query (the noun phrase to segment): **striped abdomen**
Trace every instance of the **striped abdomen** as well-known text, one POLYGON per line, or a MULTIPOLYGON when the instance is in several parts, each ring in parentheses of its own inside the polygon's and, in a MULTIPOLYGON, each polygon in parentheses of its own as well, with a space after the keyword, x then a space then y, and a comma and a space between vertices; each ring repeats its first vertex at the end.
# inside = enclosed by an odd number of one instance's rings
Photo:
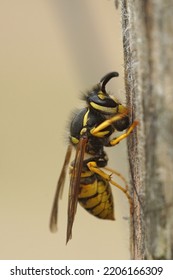
POLYGON ((82 207, 86 209, 88 212, 97 217, 103 219, 107 219, 114 220, 114 212, 113 199, 111 190, 109 182, 101 177, 100 175, 94 174, 90 171, 86 171, 81 174, 80 187, 78 198, 78 200, 82 207))

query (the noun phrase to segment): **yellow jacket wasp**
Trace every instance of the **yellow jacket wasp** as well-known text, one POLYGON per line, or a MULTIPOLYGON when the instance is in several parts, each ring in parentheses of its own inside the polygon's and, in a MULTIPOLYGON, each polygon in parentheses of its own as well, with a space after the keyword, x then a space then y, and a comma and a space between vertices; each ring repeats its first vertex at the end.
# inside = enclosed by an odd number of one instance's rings
POLYGON ((103 147, 109 147, 114 146, 129 135, 138 123, 136 120, 130 126, 129 122, 128 109, 119 102, 116 98, 109 95, 106 91, 106 85, 110 79, 119 75, 117 72, 111 72, 104 76, 96 86, 89 92, 85 95, 86 107, 82 109, 76 114, 71 123, 70 132, 70 143, 67 150, 62 170, 58 182, 50 220, 50 228, 53 233, 57 230, 57 217, 59 197, 64 185, 67 167, 69 163, 73 146, 76 150, 75 160, 71 163, 70 170, 70 183, 68 205, 68 218, 66 242, 68 242, 72 235, 72 228, 77 207, 77 203, 79 202, 83 208, 93 215, 99 218, 104 219, 114 220, 114 212, 113 199, 110 184, 114 185, 124 193, 129 201, 131 211, 133 206, 131 198, 128 191, 128 187, 125 180, 122 175, 107 167, 108 159, 103 147), (125 183, 125 187, 121 186, 111 179, 112 174, 118 175, 125 183), (127 131, 116 138, 111 139, 111 135, 115 132, 124 130, 127 129, 127 131), (107 174, 104 170, 109 171, 111 175, 107 174))

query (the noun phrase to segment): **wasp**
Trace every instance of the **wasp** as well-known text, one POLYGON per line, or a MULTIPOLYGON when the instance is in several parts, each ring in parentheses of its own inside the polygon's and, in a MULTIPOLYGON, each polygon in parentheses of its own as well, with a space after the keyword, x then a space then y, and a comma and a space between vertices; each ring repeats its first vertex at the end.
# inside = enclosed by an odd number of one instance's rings
POLYGON ((131 213, 132 211, 133 205, 131 197, 128 190, 128 186, 123 176, 111 168, 107 167, 108 159, 104 147, 111 147, 116 145, 131 133, 138 123, 136 120, 130 125, 128 109, 124 106, 114 97, 108 94, 106 90, 107 83, 113 78, 120 75, 116 72, 110 72, 103 77, 98 84, 85 94, 84 99, 87 105, 77 113, 71 121, 70 130, 69 143, 61 173, 58 181, 50 219, 50 230, 54 233, 57 229, 57 222, 58 204, 65 182, 65 177, 70 160, 73 147, 75 148, 76 152, 75 159, 70 165, 70 182, 68 204, 68 211, 67 228, 66 241, 67 243, 72 236, 72 229, 78 203, 92 215, 101 219, 114 220, 114 208, 112 192, 110 185, 113 185, 122 191, 126 196, 130 204, 131 213), (119 176, 125 183, 125 188, 116 183, 112 178, 112 174, 119 176), (113 133, 124 131, 125 129, 127 131, 116 137, 113 137, 113 133))

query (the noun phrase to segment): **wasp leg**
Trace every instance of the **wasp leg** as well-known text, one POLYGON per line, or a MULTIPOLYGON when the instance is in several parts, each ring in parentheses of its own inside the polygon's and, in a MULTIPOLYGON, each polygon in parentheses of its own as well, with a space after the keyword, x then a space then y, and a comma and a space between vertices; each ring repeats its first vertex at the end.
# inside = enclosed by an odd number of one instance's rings
POLYGON ((125 188, 122 187, 114 181, 112 180, 110 180, 110 183, 121 190, 126 196, 129 202, 130 208, 130 213, 132 216, 133 212, 133 202, 132 198, 128 192, 128 188, 127 187, 125 188))
POLYGON ((125 133, 124 133, 118 137, 113 139, 109 142, 110 146, 114 146, 124 139, 128 137, 129 135, 138 124, 138 121, 134 121, 125 133))
POLYGON ((108 167, 104 167, 104 169, 109 171, 113 174, 114 174, 119 177, 120 177, 123 182, 124 182, 125 186, 125 188, 122 187, 118 185, 115 181, 111 180, 110 179, 110 183, 114 185, 120 189, 119 187, 121 187, 122 192, 123 191, 127 198, 129 202, 130 206, 130 212, 132 215, 133 211, 133 203, 132 198, 129 194, 129 189, 126 179, 122 176, 123 175, 113 169, 108 167))
POLYGON ((98 167, 96 162, 95 161, 91 161, 87 163, 87 167, 88 165, 89 170, 99 175, 104 179, 110 181, 111 179, 111 175, 109 175, 103 171, 99 168, 98 167))
MULTIPOLYGON (((112 124, 117 121, 121 119, 125 116, 127 115, 127 111, 126 113, 120 114, 113 117, 105 121, 96 127, 90 130, 90 133, 94 136, 99 137, 103 137, 110 132, 108 131, 101 131, 112 124)), ((118 137, 113 139, 109 142, 108 146, 114 146, 124 139, 125 138, 129 136, 129 135, 138 124, 138 121, 134 121, 128 129, 126 133, 124 133, 118 137)))
POLYGON ((116 115, 115 116, 111 118, 106 120, 96 127, 90 130, 90 133, 94 136, 99 137, 103 137, 108 133, 105 131, 101 131, 112 124, 117 121, 120 120, 127 115, 128 111, 126 111, 126 112, 122 114, 116 115))
MULTIPOLYGON (((103 171, 99 168, 98 167, 96 163, 97 162, 91 161, 93 162, 88 162, 87 167, 88 165, 89 170, 99 175, 104 179, 109 181, 111 184, 115 186, 123 192, 126 196, 129 202, 130 206, 130 214, 134 213, 133 212, 133 202, 131 197, 129 193, 128 194, 128 189, 127 184, 125 188, 124 188, 117 183, 111 179, 111 175, 109 175, 103 171)), ((114 172, 111 172, 117 174, 116 173, 116 172, 112 170, 114 172)), ((111 171, 111 169, 109 170, 111 171)))
POLYGON ((123 175, 118 172, 117 171, 113 169, 108 167, 104 167, 105 170, 109 171, 113 174, 114 174, 120 178, 124 183, 125 184, 125 188, 128 192, 128 184, 126 180, 123 176, 123 175))

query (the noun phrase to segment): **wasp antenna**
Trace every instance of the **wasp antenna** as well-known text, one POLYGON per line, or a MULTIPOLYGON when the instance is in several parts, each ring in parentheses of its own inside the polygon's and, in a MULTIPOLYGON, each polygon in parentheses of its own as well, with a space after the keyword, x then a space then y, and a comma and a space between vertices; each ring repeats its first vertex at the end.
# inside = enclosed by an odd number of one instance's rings
POLYGON ((119 75, 119 73, 117 72, 111 72, 107 74, 100 80, 101 86, 101 88, 102 92, 106 93, 105 85, 106 87, 106 85, 109 81, 111 79, 114 77, 118 77, 119 75))

